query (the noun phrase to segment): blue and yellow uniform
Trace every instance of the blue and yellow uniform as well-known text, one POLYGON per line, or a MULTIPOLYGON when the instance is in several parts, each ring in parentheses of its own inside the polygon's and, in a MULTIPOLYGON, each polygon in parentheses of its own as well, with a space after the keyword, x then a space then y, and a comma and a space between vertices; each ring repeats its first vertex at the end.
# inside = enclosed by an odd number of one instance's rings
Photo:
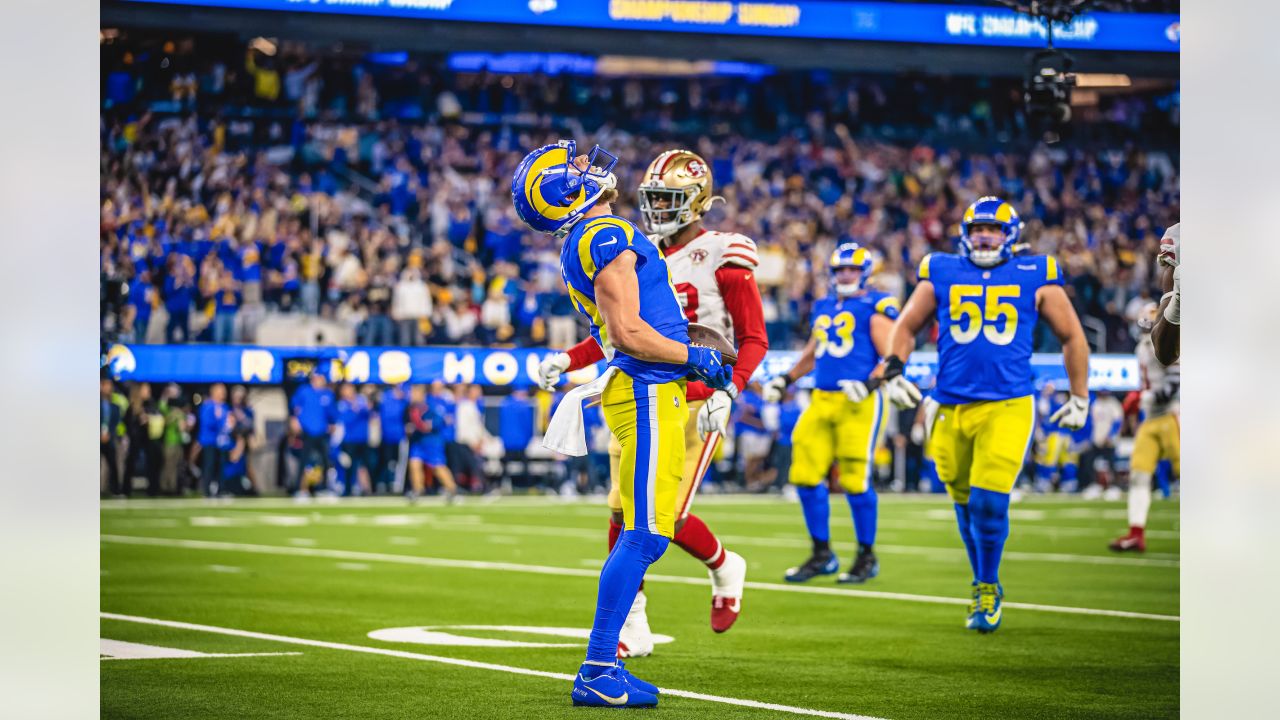
POLYGON ((838 384, 845 379, 866 382, 881 359, 872 341, 870 330, 872 319, 877 313, 895 321, 900 307, 895 298, 883 292, 868 290, 861 294, 847 297, 828 297, 815 302, 811 323, 815 346, 815 386, 810 403, 799 419, 792 434, 793 460, 789 482, 803 486, 815 486, 825 481, 833 460, 838 463, 840 482, 849 493, 861 493, 868 489, 874 451, 885 430, 886 404, 878 390, 859 403, 850 401, 838 384))
POLYGON ((992 267, 980 267, 961 255, 935 253, 922 259, 917 277, 932 283, 936 301, 936 317, 939 324, 937 382, 933 393, 940 406, 930 434, 929 451, 955 503, 967 503, 971 486, 1008 495, 1014 485, 1034 433, 1036 416, 1031 365, 1032 333, 1038 318, 1036 294, 1040 287, 1063 284, 1057 261, 1049 256, 1018 256, 992 267))
POLYGON ((1037 489, 1046 492, 1051 489, 1055 473, 1059 473, 1059 489, 1065 492, 1074 492, 1078 485, 1078 467, 1081 451, 1092 435, 1092 425, 1090 421, 1079 430, 1066 429, 1048 419, 1066 401, 1058 397, 1047 398, 1041 397, 1039 411, 1039 430, 1034 461, 1037 489))
POLYGON ((644 362, 614 348, 609 339, 609 330, 595 302, 594 281, 600 271, 626 251, 634 251, 640 298, 639 317, 664 337, 688 344, 688 320, 680 308, 664 258, 656 246, 629 222, 613 215, 581 221, 567 236, 561 255, 562 274, 574 307, 589 320, 591 335, 600 345, 613 372, 602 393, 602 408, 606 423, 622 447, 619 472, 625 530, 642 530, 669 538, 674 534, 676 499, 684 465, 685 429, 688 419, 685 385, 686 365, 644 362))

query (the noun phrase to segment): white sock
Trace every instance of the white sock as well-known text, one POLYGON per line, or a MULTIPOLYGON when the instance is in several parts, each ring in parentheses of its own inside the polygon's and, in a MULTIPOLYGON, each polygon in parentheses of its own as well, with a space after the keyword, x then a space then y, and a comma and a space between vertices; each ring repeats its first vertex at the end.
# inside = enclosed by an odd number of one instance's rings
POLYGON ((1128 499, 1129 526, 1145 527, 1152 498, 1152 474, 1145 472, 1133 472, 1130 477, 1130 485, 1128 499))

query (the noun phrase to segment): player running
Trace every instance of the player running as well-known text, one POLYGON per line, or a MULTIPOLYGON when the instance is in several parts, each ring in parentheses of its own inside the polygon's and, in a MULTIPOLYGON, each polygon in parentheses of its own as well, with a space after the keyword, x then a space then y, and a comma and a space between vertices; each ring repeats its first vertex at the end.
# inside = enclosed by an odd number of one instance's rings
POLYGON ((886 407, 880 391, 867 387, 872 373, 887 352, 890 332, 899 312, 898 301, 887 293, 863 288, 873 263, 869 251, 855 243, 843 243, 833 252, 829 264, 833 278, 832 291, 812 308, 812 335, 793 369, 766 382, 762 393, 767 403, 780 400, 787 386, 816 369, 815 389, 792 434, 793 458, 789 481, 796 485, 813 550, 806 562, 785 572, 787 582, 804 582, 818 575, 835 574, 840 565, 830 547, 828 477, 834 459, 850 507, 858 546, 857 554, 848 570, 836 579, 841 583, 863 583, 879 574, 879 563, 874 553, 878 499, 872 484, 873 454, 884 432, 886 407))
MULTIPOLYGON (((707 325, 734 339, 739 352, 731 386, 714 392, 701 382, 689 382, 687 393, 691 418, 685 429, 685 463, 678 493, 674 543, 707 566, 712 582, 711 627, 716 633, 727 631, 739 616, 746 572, 746 560, 726 548, 699 517, 690 512, 693 498, 715 455, 728 422, 732 400, 743 390, 768 349, 761 298, 753 274, 758 262, 755 243, 744 235, 707 230, 702 219, 714 200, 712 174, 705 160, 689 150, 668 150, 649 165, 638 193, 647 236, 656 240, 667 262, 683 312, 689 321, 707 325)), ((600 345, 590 336, 574 347, 543 360, 537 373, 540 386, 551 391, 565 372, 579 369, 604 358, 600 345)), ((647 601, 642 587, 623 627, 618 653, 620 658, 649 655, 654 648, 646 612, 647 601)), ((619 473, 620 445, 615 437, 610 444, 611 471, 609 549, 613 549, 622 527, 619 473)))
POLYGON ((612 214, 611 202, 617 197, 616 178, 611 171, 618 159, 596 145, 588 156, 577 156, 574 141, 563 141, 530 152, 517 167, 511 187, 516 212, 532 229, 565 238, 561 256, 562 276, 574 305, 589 321, 591 333, 610 363, 600 402, 606 422, 621 447, 618 470, 623 528, 601 572, 596 612, 585 659, 576 676, 571 695, 574 705, 605 707, 657 706, 657 687, 633 677, 617 659, 619 633, 648 567, 661 557, 675 532, 676 501, 685 459, 684 435, 689 416, 685 376, 692 375, 716 390, 730 386, 732 372, 716 350, 689 345, 688 322, 681 309, 662 253, 633 224, 612 214))
MULTIPOLYGON (((1160 460, 1170 460, 1174 477, 1180 473, 1180 434, 1178 414, 1178 395, 1180 387, 1180 366, 1177 362, 1166 367, 1157 360, 1152 334, 1148 331, 1139 343, 1136 351, 1142 376, 1140 403, 1143 419, 1136 432, 1130 464, 1128 503, 1129 532, 1108 545, 1112 551, 1145 551, 1145 529, 1151 504, 1153 479, 1160 460)), ((1152 331, 1160 315, 1158 305, 1151 303, 1144 307, 1138 321, 1139 329, 1152 331)))
POLYGON ((933 395, 940 404, 927 441, 939 475, 953 500, 960 534, 967 550, 974 578, 966 628, 993 633, 1001 624, 1003 589, 997 573, 1009 527, 1009 496, 1024 461, 1036 425, 1031 362, 1033 328, 1041 315, 1061 342, 1072 397, 1051 416, 1051 421, 1071 430, 1082 428, 1088 417, 1088 346, 1078 319, 1064 290, 1056 258, 1043 255, 1014 256, 1022 223, 1011 205, 994 197, 982 197, 967 208, 961 221, 960 254, 934 253, 921 259, 917 284, 890 336, 890 355, 885 359, 884 386, 887 397, 899 407, 913 407, 920 401, 920 391, 903 376, 904 360, 913 348, 916 333, 935 315, 938 322, 938 372, 933 395))

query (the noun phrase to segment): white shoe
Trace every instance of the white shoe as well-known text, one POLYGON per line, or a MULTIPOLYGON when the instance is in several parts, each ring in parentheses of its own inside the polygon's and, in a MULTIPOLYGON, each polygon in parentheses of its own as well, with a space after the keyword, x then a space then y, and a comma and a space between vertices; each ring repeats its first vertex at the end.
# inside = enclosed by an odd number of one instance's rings
POLYGON ((617 654, 620 659, 647 656, 653 653, 654 644, 646 613, 647 599, 643 591, 638 592, 620 633, 617 654))
POLYGON ((712 583, 712 605, 710 622, 713 630, 718 633, 726 632, 736 621, 741 609, 741 601, 744 589, 747 564, 744 558, 734 552, 725 550, 725 558, 720 567, 709 571, 712 583))
POLYGON ((1103 495, 1103 490, 1101 486, 1095 483, 1086 487, 1081 493, 1081 498, 1085 500, 1099 500, 1103 495))
POLYGON ((1123 499, 1123 492, 1119 487, 1111 486, 1106 489, 1103 494, 1103 499, 1107 501, 1117 501, 1123 499))

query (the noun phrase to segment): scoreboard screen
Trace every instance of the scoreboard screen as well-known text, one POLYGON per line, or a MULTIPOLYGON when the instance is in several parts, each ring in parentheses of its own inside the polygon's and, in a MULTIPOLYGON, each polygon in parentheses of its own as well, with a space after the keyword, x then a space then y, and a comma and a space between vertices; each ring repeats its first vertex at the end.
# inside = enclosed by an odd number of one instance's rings
MULTIPOLYGON (((799 0, 788 2, 736 2, 725 0, 469 0, 129 0, 136 2, 290 12, 299 12, 578 28, 843 40, 1043 48, 1047 34, 1045 23, 1000 6, 799 0)), ((1091 12, 1054 27, 1054 44, 1061 49, 1160 52, 1178 53, 1180 46, 1179 15, 1164 14, 1091 12)))

